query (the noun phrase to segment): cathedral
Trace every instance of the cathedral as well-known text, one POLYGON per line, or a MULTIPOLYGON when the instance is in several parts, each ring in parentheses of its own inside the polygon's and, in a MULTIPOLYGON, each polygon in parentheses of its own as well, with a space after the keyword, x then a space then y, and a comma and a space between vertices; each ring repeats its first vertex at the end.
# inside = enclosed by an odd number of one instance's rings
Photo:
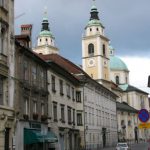
POLYGON ((129 140, 133 141, 134 140, 138 141, 140 139, 148 139, 148 132, 142 129, 138 129, 138 124, 141 122, 137 119, 138 111, 144 108, 145 109, 149 110, 148 99, 148 93, 139 89, 135 87, 129 83, 129 70, 127 66, 120 58, 116 56, 114 48, 109 44, 110 40, 105 36, 104 29, 105 29, 99 18, 97 9, 95 5, 93 5, 90 14, 91 14, 90 19, 85 28, 85 33, 82 39, 82 60, 83 70, 96 81, 110 89, 118 95, 117 104, 117 110, 118 132, 118 140, 129 140))

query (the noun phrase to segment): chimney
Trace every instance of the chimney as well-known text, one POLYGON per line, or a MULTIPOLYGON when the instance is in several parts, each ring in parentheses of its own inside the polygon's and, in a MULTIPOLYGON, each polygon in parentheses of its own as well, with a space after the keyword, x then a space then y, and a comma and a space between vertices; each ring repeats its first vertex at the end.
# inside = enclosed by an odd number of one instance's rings
POLYGON ((32 45, 32 24, 25 24, 21 25, 21 35, 24 35, 29 36, 30 40, 29 46, 31 49, 32 45))

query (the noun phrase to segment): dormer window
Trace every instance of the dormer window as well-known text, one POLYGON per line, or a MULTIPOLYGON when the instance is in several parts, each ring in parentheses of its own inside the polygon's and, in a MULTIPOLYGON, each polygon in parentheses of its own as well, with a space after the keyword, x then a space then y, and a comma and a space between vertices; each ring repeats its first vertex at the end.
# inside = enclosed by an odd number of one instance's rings
POLYGON ((93 55, 94 53, 94 44, 90 43, 88 46, 88 53, 89 55, 93 55))

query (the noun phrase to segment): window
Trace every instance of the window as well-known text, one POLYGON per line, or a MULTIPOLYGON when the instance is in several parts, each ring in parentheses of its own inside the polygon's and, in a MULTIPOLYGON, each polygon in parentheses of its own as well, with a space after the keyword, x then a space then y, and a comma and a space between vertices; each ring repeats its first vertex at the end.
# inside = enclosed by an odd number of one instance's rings
POLYGON ((128 83, 128 77, 126 77, 126 83, 128 83))
POLYGON ((40 83, 39 83, 43 89, 45 87, 46 79, 45 73, 43 69, 41 67, 40 72, 40 83))
POLYGON ((40 39, 40 43, 42 40, 43 39, 40 39))
POLYGON ((72 99, 74 102, 75 98, 75 91, 73 87, 72 88, 72 99))
POLYGON ((65 110, 64 105, 61 104, 61 122, 64 123, 65 123, 65 110))
POLYGON ((60 95, 63 95, 63 80, 59 80, 60 90, 60 95))
POLYGON ((8 2, 4 2, 7 0, 0 0, 0 7, 2 7, 6 9, 6 3, 8 2))
POLYGON ((99 28, 96 28, 97 31, 99 31, 99 28))
POLYGON ((90 28, 90 33, 92 30, 92 28, 90 28))
POLYGON ((4 1, 6 0, 0 0, 0 6, 4 6, 4 1))
POLYGON ((0 75, 0 105, 3 105, 3 86, 4 82, 3 84, 3 79, 0 75))
POLYGON ((36 83, 37 75, 37 69, 35 65, 33 65, 32 68, 32 82, 35 86, 36 83))
POLYGON ((73 125, 75 125, 75 109, 73 109, 73 125))
POLYGON ((68 83, 66 86, 67 97, 70 98, 70 85, 68 83))
POLYGON ((37 101, 34 101, 33 104, 33 113, 37 113, 37 101))
POLYGON ((119 84, 119 76, 116 76, 116 84, 119 84))
POLYGON ((124 126, 125 125, 125 121, 123 120, 121 120, 121 126, 124 126))
POLYGON ((53 104, 53 112, 54 122, 57 122, 57 103, 55 101, 53 104))
POLYGON ((81 91, 76 91, 76 100, 77 102, 81 102, 81 91))
POLYGON ((26 60, 25 59, 23 66, 23 79, 27 81, 28 79, 28 64, 26 60))
POLYGON ((71 121, 71 107, 68 107, 68 124, 69 124, 73 123, 71 121))
POLYGON ((106 51, 105 44, 103 44, 103 55, 105 56, 106 55, 106 51))
POLYGON ((82 114, 81 113, 77 113, 77 124, 78 126, 82 126, 82 114))
POLYGON ((46 108, 44 108, 45 106, 43 102, 41 105, 41 115, 44 115, 45 113, 44 109, 46 108))
POLYGON ((88 46, 88 53, 89 55, 93 55, 94 53, 94 46, 91 42, 88 46))
POLYGON ((144 108, 144 99, 141 95, 140 97, 141 104, 141 108, 144 108))
POLYGON ((1 42, 0 47, 0 53, 3 53, 4 51, 4 45, 5 39, 4 41, 5 33, 5 29, 2 28, 1 30, 1 34, 0 41, 1 39, 0 44, 1 42))
POLYGON ((51 77, 52 89, 53 92, 56 92, 55 85, 55 76, 52 75, 51 77))
POLYGON ((128 120, 128 126, 131 126, 132 122, 131 124, 131 120, 128 120))
POLYGON ((29 113, 29 102, 28 98, 25 98, 24 103, 24 114, 28 115, 29 113))

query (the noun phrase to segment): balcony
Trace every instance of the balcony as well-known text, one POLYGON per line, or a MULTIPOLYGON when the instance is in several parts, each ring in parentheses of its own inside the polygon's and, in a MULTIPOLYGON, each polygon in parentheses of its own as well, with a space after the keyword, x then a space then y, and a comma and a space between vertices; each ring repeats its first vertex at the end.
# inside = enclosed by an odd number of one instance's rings
POLYGON ((0 74, 4 76, 8 76, 8 71, 7 60, 7 56, 6 56, 2 54, 0 54, 0 74))

